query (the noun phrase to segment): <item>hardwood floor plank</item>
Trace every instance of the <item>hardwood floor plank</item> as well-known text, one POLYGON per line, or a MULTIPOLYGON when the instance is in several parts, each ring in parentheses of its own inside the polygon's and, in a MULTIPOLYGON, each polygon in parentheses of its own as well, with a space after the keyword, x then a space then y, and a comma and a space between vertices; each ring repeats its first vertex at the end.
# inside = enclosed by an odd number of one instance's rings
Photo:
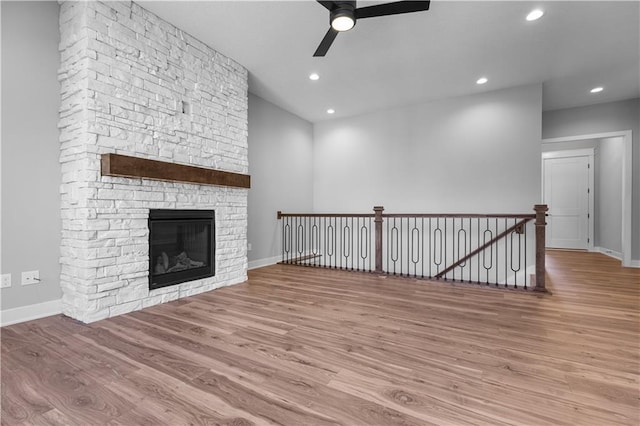
POLYGON ((137 406, 145 407, 145 410, 138 413, 133 409, 130 415, 134 413, 146 417, 153 412, 160 422, 168 424, 229 424, 235 423, 256 424, 243 416, 252 417, 246 413, 220 403, 220 400, 213 398, 195 398, 196 389, 176 379, 149 369, 143 369, 118 382, 110 385, 112 389, 124 390, 129 399, 138 401, 137 406))
POLYGON ((56 409, 52 409, 40 415, 39 415, 32 419, 30 419, 28 423, 24 423, 34 426, 65 426, 69 425, 69 418, 60 411, 56 409))
POLYGON ((76 335, 68 335, 65 340, 64 344, 56 345, 48 345, 47 348, 77 368, 78 368, 96 380, 112 381, 133 373, 140 368, 122 357, 118 357, 108 356, 104 349, 83 340, 76 335))
POLYGON ((83 337, 93 340, 99 345, 106 346, 119 352, 130 359, 173 376, 178 377, 184 380, 190 380, 207 371, 207 368, 201 366, 186 358, 175 355, 158 347, 154 347, 144 343, 142 339, 132 339, 128 338, 128 333, 123 333, 115 334, 110 330, 105 329, 104 323, 103 326, 90 331, 82 333, 83 337))
POLYGON ((18 327, 23 324, 17 324, 10 327, 3 327, 0 332, 1 342, 2 342, 1 349, 1 353, 4 354, 31 344, 46 344, 48 341, 41 336, 35 335, 26 330, 22 329, 25 327, 18 327))
POLYGON ((1 425, 170 425, 195 424, 254 425, 343 425, 347 426, 404 425, 640 425, 640 269, 622 268, 616 260, 597 253, 548 251, 547 283, 553 295, 488 289, 481 285, 424 281, 350 272, 279 265, 249 271, 248 282, 86 325, 60 315, 1 328, 2 405, 0 415, 1 425))
MULTIPOLYGON (((53 405, 32 386, 22 379, 14 382, 3 376, 1 390, 0 419, 3 424, 7 424, 18 425, 36 423, 38 418, 43 414, 53 409, 53 405)), ((27 374, 20 366, 11 363, 11 360, 2 359, 3 369, 2 375, 9 374, 22 377, 27 374), (6 368, 4 363, 7 362, 6 368)))
POLYGON ((72 365, 48 349, 47 345, 27 345, 2 356, 2 378, 3 386, 16 391, 27 404, 21 407, 28 411, 47 405, 64 413, 72 424, 91 424, 97 418, 115 418, 134 407, 129 402, 95 382, 87 373, 72 365))

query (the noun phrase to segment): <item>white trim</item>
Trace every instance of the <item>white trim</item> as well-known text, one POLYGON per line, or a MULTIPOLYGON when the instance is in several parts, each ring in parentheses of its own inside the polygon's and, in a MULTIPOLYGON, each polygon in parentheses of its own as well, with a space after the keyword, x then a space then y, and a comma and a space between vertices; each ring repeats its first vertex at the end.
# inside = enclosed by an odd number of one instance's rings
POLYGON ((550 158, 561 158, 583 156, 595 156, 595 148, 586 148, 584 149, 573 149, 557 151, 547 151, 542 153, 542 157, 545 159, 550 158))
POLYGON ((594 171, 595 167, 595 148, 587 148, 583 149, 576 149, 542 152, 541 193, 542 191, 541 199, 545 204, 544 194, 545 186, 544 182, 545 176, 545 159, 580 157, 588 157, 589 166, 588 173, 588 186, 589 190, 588 199, 588 227, 587 250, 594 251, 595 233, 594 225, 595 221, 595 175, 594 171))
POLYGON ((592 251, 597 252, 608 256, 614 258, 618 260, 622 260, 622 253, 609 249, 602 247, 594 247, 592 251))
POLYGON ((282 260, 282 256, 275 256, 273 257, 265 258, 252 261, 248 262, 248 270, 250 270, 258 268, 275 264, 281 261, 282 260))
POLYGON ((640 268, 640 260, 632 260, 629 266, 627 267, 636 268, 640 268))
POLYGON ((627 133, 631 135, 632 130, 626 130, 622 131, 618 131, 599 133, 579 135, 570 136, 553 138, 542 139, 542 143, 553 143, 568 142, 580 140, 599 139, 605 139, 607 138, 625 136, 627 133))
POLYGON ((60 298, 55 300, 0 311, 0 326, 4 326, 23 322, 42 318, 63 313, 62 312, 62 303, 60 298))
POLYGON ((630 130, 582 135, 544 139, 543 138, 542 143, 555 143, 566 142, 590 139, 603 139, 615 137, 622 137, 624 149, 622 171, 622 236, 622 265, 628 267, 638 264, 640 264, 640 260, 632 262, 631 257, 632 213, 632 131, 630 130))

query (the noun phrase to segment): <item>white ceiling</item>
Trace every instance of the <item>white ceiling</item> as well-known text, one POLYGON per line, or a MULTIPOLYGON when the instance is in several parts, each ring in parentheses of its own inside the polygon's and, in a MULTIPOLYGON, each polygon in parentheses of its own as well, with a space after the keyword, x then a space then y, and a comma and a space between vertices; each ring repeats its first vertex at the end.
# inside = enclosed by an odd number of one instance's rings
MULTIPOLYGON (((550 110, 632 98, 640 95, 640 1, 432 1, 429 11, 410 14, 360 20, 351 31, 339 34, 326 57, 315 59, 312 55, 328 28, 328 11, 315 1, 236 1, 142 1, 142 6, 245 66, 249 72, 249 88, 251 92, 311 122, 365 113, 369 111, 528 84, 543 83, 543 110, 550 110), (526 14, 537 6, 546 12, 540 20, 532 22, 525 21, 526 14), (596 95, 588 93, 594 86, 604 86, 604 91, 596 95), (474 83, 482 75, 490 80, 480 87, 474 83), (309 81, 308 76, 312 71, 320 74, 319 81, 309 81), (330 107, 337 111, 332 117, 325 112, 330 107)), ((360 1, 358 7, 384 2, 360 1)))

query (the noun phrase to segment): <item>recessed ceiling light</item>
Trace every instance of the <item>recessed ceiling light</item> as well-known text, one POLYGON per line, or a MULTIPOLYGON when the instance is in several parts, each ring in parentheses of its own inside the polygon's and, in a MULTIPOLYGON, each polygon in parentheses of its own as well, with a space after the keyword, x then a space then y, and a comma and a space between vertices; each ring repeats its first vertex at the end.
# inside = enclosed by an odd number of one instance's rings
POLYGON ((330 114, 334 114, 335 112, 335 110, 331 108, 329 109, 327 109, 327 113, 330 114))
POLYGON ((535 9, 529 13, 526 17, 526 20, 529 21, 533 21, 537 20, 543 16, 544 14, 545 13, 541 10, 539 9, 535 9))
POLYGON ((589 91, 592 93, 598 93, 603 91, 604 90, 603 87, 596 87, 592 89, 589 91))
POLYGON ((479 85, 480 85, 484 84, 488 82, 488 79, 486 77, 482 77, 480 78, 475 82, 479 85))
POLYGON ((314 81, 319 79, 320 78, 319 74, 315 73, 313 73, 309 75, 309 79, 314 81))

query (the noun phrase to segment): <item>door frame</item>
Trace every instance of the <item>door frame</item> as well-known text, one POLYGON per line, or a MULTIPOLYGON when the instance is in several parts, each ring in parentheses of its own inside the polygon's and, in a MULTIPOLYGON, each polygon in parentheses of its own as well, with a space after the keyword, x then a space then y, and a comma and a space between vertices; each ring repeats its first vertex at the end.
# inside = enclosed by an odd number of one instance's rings
POLYGON ((631 260, 631 245, 632 229, 631 225, 632 213, 632 131, 630 130, 609 132, 563 137, 542 139, 542 143, 556 143, 576 141, 588 139, 603 139, 615 137, 622 137, 623 148, 622 175, 622 233, 621 237, 622 247, 622 266, 627 267, 634 267, 631 260))
POLYGON ((590 252, 594 250, 594 231, 595 213, 594 202, 595 196, 594 173, 595 148, 586 148, 584 149, 574 149, 558 151, 550 151, 542 153, 542 178, 541 189, 542 193, 541 198, 544 203, 545 179, 545 159, 561 158, 584 157, 588 157, 589 166, 588 171, 588 195, 587 248, 590 252))

